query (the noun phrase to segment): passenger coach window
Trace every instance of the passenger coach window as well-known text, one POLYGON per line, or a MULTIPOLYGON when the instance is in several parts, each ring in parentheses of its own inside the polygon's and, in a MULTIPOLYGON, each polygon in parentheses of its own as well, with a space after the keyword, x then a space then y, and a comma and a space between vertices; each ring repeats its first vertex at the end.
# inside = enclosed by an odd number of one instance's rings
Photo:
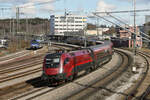
POLYGON ((71 59, 67 58, 64 60, 64 65, 66 65, 69 61, 71 59))

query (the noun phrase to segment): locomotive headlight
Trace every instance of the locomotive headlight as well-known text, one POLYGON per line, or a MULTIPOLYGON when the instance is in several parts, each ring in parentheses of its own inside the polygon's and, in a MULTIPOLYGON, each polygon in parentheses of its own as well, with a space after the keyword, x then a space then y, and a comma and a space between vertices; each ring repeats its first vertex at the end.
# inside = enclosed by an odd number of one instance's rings
POLYGON ((61 66, 59 70, 59 73, 63 73, 63 67, 61 66))

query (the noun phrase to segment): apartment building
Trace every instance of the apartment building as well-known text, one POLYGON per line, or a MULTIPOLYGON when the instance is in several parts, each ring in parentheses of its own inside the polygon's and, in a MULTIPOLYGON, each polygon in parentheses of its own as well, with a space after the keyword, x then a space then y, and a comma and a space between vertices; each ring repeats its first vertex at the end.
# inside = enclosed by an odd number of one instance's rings
POLYGON ((76 15, 67 14, 63 15, 51 15, 50 18, 50 34, 53 35, 65 35, 65 33, 76 33, 82 31, 86 28, 87 22, 87 18, 86 16, 76 15))

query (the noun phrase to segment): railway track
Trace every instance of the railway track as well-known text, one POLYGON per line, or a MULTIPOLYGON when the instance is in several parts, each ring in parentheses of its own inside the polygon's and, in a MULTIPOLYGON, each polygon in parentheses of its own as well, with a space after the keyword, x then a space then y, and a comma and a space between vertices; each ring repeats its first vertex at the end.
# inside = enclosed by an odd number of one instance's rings
POLYGON ((45 82, 44 84, 40 79, 40 77, 34 79, 33 79, 32 79, 25 82, 18 83, 4 88, 0 89, 1 90, 0 93, 0 98, 1 100, 5 100, 9 99, 15 95, 18 95, 20 93, 24 93, 24 96, 26 94, 27 96, 26 92, 29 91, 31 92, 28 92, 29 94, 33 92, 39 91, 45 88, 47 88, 43 86, 45 85, 46 87, 45 82), (41 87, 42 85, 43 87, 41 87), (38 88, 35 88, 36 87, 38 88))
POLYGON ((149 78, 150 73, 149 69, 150 71, 149 65, 150 67, 150 54, 148 53, 144 53, 139 51, 138 54, 140 55, 145 59, 147 67, 146 65, 146 69, 143 73, 140 79, 134 86, 132 90, 131 90, 126 98, 126 100, 133 100, 131 99, 138 100, 150 100, 150 97, 149 99, 150 95, 150 85, 147 84, 150 84, 150 79, 148 82, 146 78, 149 78), (145 85, 146 85, 147 88, 145 89, 142 87, 140 86, 145 85), (143 91, 144 89, 144 93, 143 91))
MULTIPOLYGON (((3 64, 5 65, 1 66, 0 75, 6 74, 7 72, 7 74, 10 73, 20 70, 27 69, 27 68, 41 64, 42 64, 43 60, 44 54, 40 54, 40 55, 32 57, 33 58, 20 60, 15 63, 7 64, 3 64)), ((60 48, 66 49, 66 47, 55 46, 55 47, 60 48)), ((9 79, 6 77, 14 77, 14 75, 12 76, 2 77, 7 79, 4 80, 9 79)), ((2 79, 0 76, 0 81, 2 79)), ((67 49, 69 49, 68 47, 67 49)))
MULTIPOLYGON (((2 95, 0 92, 1 99, 3 100, 4 98, 6 99, 10 99, 10 98, 13 100, 24 99, 28 99, 26 98, 31 99, 33 99, 44 94, 48 92, 50 92, 55 89, 59 87, 53 87, 54 86, 47 87, 47 85, 45 86, 42 85, 45 84, 39 81, 37 82, 32 81, 34 80, 31 81, 33 82, 25 82, 20 85, 20 86, 18 85, 17 84, 10 87, 13 87, 13 89, 9 90, 9 88, 5 89, 1 89, 3 90, 2 95), (24 93, 19 95, 17 93, 24 93), (23 90, 29 90, 27 91, 21 91, 23 90), (18 88, 17 88, 18 86, 20 87, 18 88), (41 85, 43 86, 38 86, 41 85), (13 97, 14 95, 15 97, 13 97), (12 96, 13 98, 11 98, 12 96), (33 83, 34 82, 34 85, 33 83), (31 85, 32 84, 32 87, 31 85)), ((65 85, 67 85, 66 83, 65 85)), ((62 86, 58 86, 60 87, 62 86)))
MULTIPOLYGON (((143 70, 140 76, 132 86, 132 87, 129 88, 126 92, 127 96, 125 96, 121 99, 124 100, 150 100, 150 99, 146 99, 150 96, 148 96, 150 93, 149 94, 150 89, 149 91, 150 86, 149 88, 150 82, 150 78, 149 80, 150 72, 150 68, 149 70, 150 63, 149 65, 150 59, 150 54, 148 50, 141 50, 140 52, 140 49, 137 53, 137 55, 141 55, 139 56, 143 57, 144 61, 142 62, 145 63, 145 67, 144 65, 143 70)), ((125 49, 132 52, 134 50, 130 49, 125 49)))
MULTIPOLYGON (((6 68, 3 66, 2 70, 0 70, 0 74, 4 76, 1 76, 0 78, 0 83, 6 82, 14 79, 22 77, 35 73, 41 72, 42 70, 41 66, 40 68, 35 68, 31 70, 22 72, 16 74, 6 75, 6 76, 2 74, 8 73, 6 74, 21 70, 23 70, 30 67, 40 64, 43 62, 43 58, 42 60, 43 56, 42 58, 40 54, 38 57, 32 57, 34 58, 33 61, 34 62, 26 63, 25 65, 25 62, 29 62, 25 60, 27 59, 23 59, 22 63, 23 64, 19 65, 20 63, 18 60, 19 64, 17 63, 13 65, 6 68), (42 59, 36 59, 40 57, 42 59), (34 61, 35 60, 37 61, 34 61), (18 65, 20 66, 17 66, 18 65)), ((35 82, 34 81, 30 83, 29 81, 29 84, 27 80, 26 82, 24 82, 17 84, 9 86, 7 86, 7 87, 3 89, 2 87, 0 90, 1 90, 0 95, 0 99, 3 100, 4 98, 6 99, 7 97, 7 99, 12 97, 12 95, 14 96, 16 92, 17 92, 16 96, 18 93, 22 93, 25 92, 21 90, 31 90, 32 92, 33 94, 33 92, 37 92, 41 90, 41 91, 45 91, 47 92, 52 90, 50 89, 45 88, 47 87, 36 88, 33 86, 33 82, 36 87, 39 83, 43 83, 39 81, 35 82)), ((58 46, 58 45, 54 47, 58 48, 69 49, 72 47, 66 47, 58 46)), ((31 93, 27 93, 26 95, 32 93, 30 92, 31 93)), ((28 60, 31 61, 31 60, 32 59, 28 60)), ((4 65, 7 66, 7 65, 8 64, 4 65)))
MULTIPOLYGON (((122 59, 126 59, 121 61, 123 63, 121 63, 117 66, 113 67, 115 68, 109 69, 102 69, 108 72, 105 73, 104 71, 105 75, 101 75, 101 78, 97 81, 91 84, 92 83, 86 82, 88 85, 81 84, 75 81, 78 81, 78 79, 73 82, 66 84, 64 86, 74 88, 70 85, 73 84, 75 84, 79 86, 79 87, 83 87, 82 86, 86 88, 80 91, 81 92, 74 93, 69 96, 60 98, 65 100, 68 99, 70 99, 71 100, 75 98, 75 100, 78 98, 76 97, 80 97, 81 100, 83 96, 87 95, 92 92, 95 91, 95 86, 95 85, 99 84, 97 85, 102 85, 102 87, 107 84, 113 80, 115 79, 112 77, 119 77, 120 74, 126 70, 124 69, 128 69, 127 68, 126 66, 130 65, 131 60, 132 61, 130 57, 129 56, 129 60, 127 56, 128 55, 122 55, 122 56, 126 57, 122 59), (122 65, 122 68, 120 68, 120 65, 122 65), (102 83, 99 83, 100 82, 102 83)), ((32 92, 32 95, 29 91, 29 93, 25 93, 25 94, 14 98, 11 100, 24 99, 29 99, 27 100, 35 99, 39 98, 40 99, 39 97, 49 92, 50 92, 50 95, 52 91, 53 93, 54 91, 52 90, 56 90, 57 92, 56 88, 52 88, 48 89, 49 88, 45 88, 39 91, 42 91, 40 92, 32 92)), ((51 99, 51 94, 50 96, 49 94, 49 99, 51 99)), ((96 87, 97 89, 98 87, 96 85, 96 87)), ((58 87, 58 91, 60 91, 59 89, 58 87)), ((65 93, 68 89, 69 90, 68 88, 65 92, 64 90, 65 93)), ((63 86, 60 87, 63 88, 63 86)), ((72 91, 68 92, 70 93, 72 91)), ((57 93, 58 92, 54 93, 57 94, 57 93)), ((99 74, 101 74, 100 72, 99 74)), ((81 76, 80 78, 82 78, 81 76)), ((100 86, 99 88, 101 88, 100 86)), ((72 90, 71 88, 70 91, 71 90, 72 90)), ((54 97, 53 99, 55 99, 54 97)))
POLYGON ((11 80, 18 79, 22 77, 22 78, 31 74, 37 73, 41 71, 43 69, 40 67, 42 67, 43 57, 40 56, 42 55, 38 55, 38 56, 33 57, 30 59, 24 60, 20 62, 14 63, 10 65, 8 65, 6 64, 4 68, 4 65, 1 69, 0 67, 0 83, 7 83, 8 80, 10 82, 11 80), (41 63, 41 66, 39 66, 40 65, 41 63))
POLYGON ((31 62, 23 64, 18 66, 14 66, 0 70, 0 75, 4 74, 8 73, 6 74, 13 72, 24 69, 28 68, 32 66, 37 66, 35 65, 43 64, 41 63, 43 62, 41 58, 40 60, 38 60, 31 62))
POLYGON ((0 79, 0 83, 12 80, 18 78, 22 77, 35 73, 42 71, 42 68, 37 68, 30 70, 27 72, 23 72, 12 75, 9 75, 5 77, 1 77, 0 79))
POLYGON ((3 70, 13 66, 23 65, 21 64, 27 63, 31 61, 33 61, 37 59, 42 59, 44 56, 44 54, 40 54, 40 55, 31 56, 27 56, 23 58, 19 59, 17 59, 13 62, 9 62, 4 64, 0 64, 0 71, 2 69, 3 70))
MULTIPOLYGON (((14 100, 23 99, 33 99, 38 97, 48 92, 54 91, 55 87, 52 87, 48 88, 46 84, 45 86, 42 85, 46 83, 43 83, 37 80, 36 81, 32 80, 32 82, 24 82, 19 84, 15 84, 14 86, 7 87, 4 89, 0 89, 1 90, 3 90, 0 93, 0 99, 3 100, 12 98, 10 99, 14 100), (24 94, 18 95, 21 91, 25 93, 24 94), (9 90, 9 88, 13 88, 11 87, 15 87, 11 90, 9 90), (13 97, 15 96, 13 95, 17 95, 18 96, 13 97), (16 91, 16 92, 14 91, 15 89, 16 91)), ((132 58, 128 55, 122 52, 120 52, 120 55, 123 57, 124 61, 122 61, 121 67, 119 66, 110 71, 106 75, 102 75, 105 76, 98 81, 93 84, 87 84, 89 85, 81 84, 74 82, 74 83, 84 87, 86 87, 79 92, 64 98, 65 99, 71 99, 69 100, 78 99, 84 99, 82 98, 90 94, 97 91, 98 90, 103 89, 110 92, 115 92, 104 87, 107 85, 117 78, 123 73, 131 66, 132 58)), ((148 65, 144 74, 143 73, 143 77, 140 82, 138 82, 134 89, 129 93, 128 94, 120 93, 120 94, 125 96, 126 98, 126 100, 130 100, 134 98, 136 100, 136 99, 141 100, 148 100, 149 98, 150 91, 150 87, 148 85, 148 87, 144 93, 139 97, 136 97, 135 95, 139 86, 145 78, 149 69, 148 65)), ((143 56, 145 59, 150 58, 145 56, 143 56)), ((148 64, 148 60, 147 59, 147 64, 148 64)), ((142 51, 141 54, 143 55, 142 51)), ((21 74, 17 74, 20 75, 21 77, 21 74)), ((19 70, 19 67, 18 68, 19 70)), ((31 72, 32 74, 32 71, 31 72)), ((7 78, 6 79, 7 81, 7 78)))
MULTIPOLYGON (((15 97, 16 98, 11 98, 16 100, 21 98, 30 94, 37 94, 28 98, 32 99, 30 98, 36 98, 36 97, 51 91, 53 90, 53 86, 52 88, 40 87, 42 88, 35 88, 33 87, 40 83, 40 84, 43 82, 37 81, 39 82, 35 82, 34 85, 32 84, 33 82, 32 83, 24 82, 19 85, 18 84, 12 85, 14 86, 7 87, 4 89, 0 89, 3 90, 0 94, 2 100, 5 98, 6 100, 6 98, 10 99, 12 96, 13 94, 13 96, 21 93, 21 90, 26 90, 22 92, 24 92, 29 90, 32 92, 28 92, 23 95, 15 97), (41 93, 36 93, 40 91, 44 91, 41 93), (13 87, 13 89, 10 88, 13 87), (6 92, 5 90, 6 88, 6 92)), ((41 71, 41 69, 34 69, 32 70, 31 70, 26 73, 25 72, 16 74, 14 75, 8 76, 4 78, 5 77, 1 78, 0 77, 0 82, 4 82, 9 80, 13 80, 14 78, 23 77, 23 76, 35 73, 41 71)), ((63 49, 66 49, 66 47, 63 47, 63 49)), ((20 68, 16 69, 18 68, 15 69, 17 70, 20 68)), ((62 50, 62 47, 61 48, 62 50)))
MULTIPOLYGON (((70 96, 71 97, 65 98, 63 99, 66 100, 64 99, 73 100, 85 100, 91 95, 96 92, 100 90, 105 90, 106 92, 104 93, 109 92, 114 92, 113 90, 109 89, 106 88, 106 86, 115 80, 119 77, 125 72, 126 72, 129 67, 130 67, 132 63, 132 59, 129 55, 125 53, 120 51, 115 51, 117 52, 121 55, 122 59, 123 59, 120 65, 116 67, 108 73, 106 75, 102 75, 105 76, 93 84, 87 85, 86 88, 79 92, 70 96)), ((81 85, 85 86, 83 84, 79 84, 79 85, 83 86, 81 85)), ((105 98, 101 98, 99 99, 103 99, 105 98)))
POLYGON ((7 60, 11 60, 13 57, 13 59, 23 56, 27 53, 29 53, 29 52, 25 50, 20 52, 19 52, 12 54, 11 54, 7 56, 0 57, 0 62, 7 60))
POLYGON ((28 92, 24 92, 26 93, 19 95, 21 96, 17 96, 10 99, 13 100, 23 99, 26 100, 28 99, 29 100, 34 99, 34 98, 44 94, 48 92, 50 92, 59 87, 50 86, 52 87, 45 87, 35 88, 28 92))
POLYGON ((140 100, 150 100, 150 85, 149 85, 144 93, 141 95, 140 100))

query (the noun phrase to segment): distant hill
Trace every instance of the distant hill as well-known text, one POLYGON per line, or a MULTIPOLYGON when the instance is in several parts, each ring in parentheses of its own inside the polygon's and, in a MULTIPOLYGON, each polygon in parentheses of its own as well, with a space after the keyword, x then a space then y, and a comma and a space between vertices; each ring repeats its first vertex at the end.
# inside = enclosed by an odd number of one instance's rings
MULTIPOLYGON (((36 18, 30 18, 26 19, 20 19, 19 21, 18 28, 18 32, 25 32, 23 33, 27 32, 29 34, 36 34, 49 33, 50 29, 49 31, 50 24, 48 19, 36 18)), ((1 19, 0 22, 0 35, 4 35, 3 34, 7 35, 13 32, 17 32, 17 23, 16 19, 1 19)))

